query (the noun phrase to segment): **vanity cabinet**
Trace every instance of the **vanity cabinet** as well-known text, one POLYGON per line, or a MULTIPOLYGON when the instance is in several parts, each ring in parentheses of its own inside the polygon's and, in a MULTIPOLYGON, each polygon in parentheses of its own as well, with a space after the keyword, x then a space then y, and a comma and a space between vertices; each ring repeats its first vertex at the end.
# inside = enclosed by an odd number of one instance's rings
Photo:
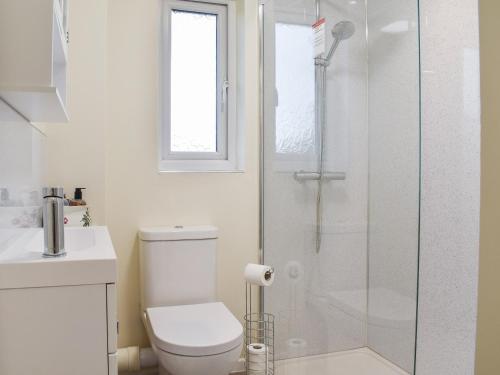
POLYGON ((116 256, 107 227, 85 227, 65 228, 65 242, 66 256, 50 258, 42 257, 44 239, 43 228, 31 228, 21 231, 0 250, 0 375, 117 375, 117 328, 116 256))
POLYGON ((0 375, 28 375, 39 374, 62 375, 117 375, 115 359, 117 322, 116 317, 116 296, 114 283, 113 284, 87 285, 0 290, 0 375))
POLYGON ((0 122, 11 120, 14 112, 28 121, 36 123, 67 122, 68 118, 66 106, 67 102, 68 67, 68 44, 69 40, 68 23, 68 0, 24 0, 20 1, 6 0, 0 0, 0 100, 4 102, 0 106, 0 122))

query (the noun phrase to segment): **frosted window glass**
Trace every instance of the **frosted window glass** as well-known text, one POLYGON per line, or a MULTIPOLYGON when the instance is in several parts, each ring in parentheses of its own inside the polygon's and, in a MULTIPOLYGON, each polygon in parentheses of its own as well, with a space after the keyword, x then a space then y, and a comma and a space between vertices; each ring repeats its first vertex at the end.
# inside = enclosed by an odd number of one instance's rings
POLYGON ((217 152, 217 15, 173 10, 171 14, 171 152, 217 152))
POLYGON ((314 57, 312 28, 308 26, 281 23, 277 23, 275 31, 276 35, 276 84, 278 100, 276 110, 276 152, 302 154, 314 152, 315 143, 314 104, 314 57))

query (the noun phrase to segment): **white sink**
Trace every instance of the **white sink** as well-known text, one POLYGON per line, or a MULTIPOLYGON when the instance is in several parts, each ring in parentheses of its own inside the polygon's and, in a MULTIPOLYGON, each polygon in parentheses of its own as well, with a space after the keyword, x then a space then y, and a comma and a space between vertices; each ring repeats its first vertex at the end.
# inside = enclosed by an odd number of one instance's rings
POLYGON ((108 231, 106 227, 92 227, 86 228, 73 227, 65 229, 65 242, 66 256, 48 259, 43 257, 43 229, 39 228, 33 229, 24 229, 13 242, 11 232, 0 233, 0 263, 0 289, 50 286, 116 283, 116 257, 108 231))

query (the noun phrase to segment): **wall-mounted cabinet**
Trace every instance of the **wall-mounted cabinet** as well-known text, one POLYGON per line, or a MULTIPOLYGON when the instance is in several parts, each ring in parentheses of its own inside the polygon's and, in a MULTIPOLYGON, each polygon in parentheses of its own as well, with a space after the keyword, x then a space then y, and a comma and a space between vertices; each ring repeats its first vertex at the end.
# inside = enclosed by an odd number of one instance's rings
POLYGON ((31 122, 66 122, 68 118, 66 107, 68 72, 68 4, 67 0, 24 0, 20 1, 0 0, 0 99, 7 103, 0 112, 0 121, 5 121, 10 116, 8 109, 15 111, 31 122))

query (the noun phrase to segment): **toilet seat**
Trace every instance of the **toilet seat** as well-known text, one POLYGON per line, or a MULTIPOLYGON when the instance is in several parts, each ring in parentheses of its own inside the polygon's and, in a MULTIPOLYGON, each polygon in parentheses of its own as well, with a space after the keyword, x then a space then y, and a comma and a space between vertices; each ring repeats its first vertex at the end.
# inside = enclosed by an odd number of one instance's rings
POLYGON ((184 356, 206 356, 220 354, 231 350, 241 345, 243 330, 240 323, 222 302, 211 303, 148 308, 146 312, 156 346, 163 351, 184 356))

